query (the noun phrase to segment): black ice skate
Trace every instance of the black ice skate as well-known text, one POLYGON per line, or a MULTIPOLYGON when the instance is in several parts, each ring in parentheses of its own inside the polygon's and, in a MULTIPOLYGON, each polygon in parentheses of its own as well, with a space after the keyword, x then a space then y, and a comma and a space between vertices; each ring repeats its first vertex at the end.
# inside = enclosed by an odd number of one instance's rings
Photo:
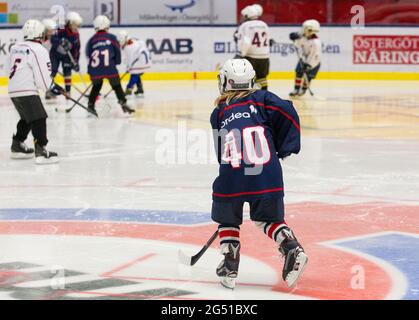
POLYGON ((132 89, 130 88, 126 88, 125 95, 127 96, 132 94, 132 89))
POLYGON ((225 287, 230 289, 234 289, 235 285, 235 279, 237 278, 240 259, 240 244, 225 243, 221 245, 221 252, 224 256, 224 260, 222 260, 217 268, 216 273, 220 278, 221 284, 225 287))
POLYGON ((59 161, 57 153, 48 151, 44 147, 37 144, 35 144, 35 160, 36 164, 51 164, 56 163, 59 161))
POLYGON ((57 97, 57 96, 53 94, 49 89, 48 91, 46 91, 45 95, 45 99, 47 100, 56 99, 57 97))
POLYGON ((293 91, 289 93, 289 96, 292 97, 300 96, 300 90, 298 89, 294 89, 293 91))
POLYGON ((298 95, 301 96, 305 95, 305 94, 307 90, 307 88, 302 88, 298 95))
POLYGON ((138 89, 134 92, 135 96, 142 97, 144 96, 144 92, 142 88, 140 89, 138 89))
POLYGON ((33 158, 34 154, 34 149, 32 148, 27 147, 25 143, 19 141, 14 138, 13 139, 13 140, 11 148, 11 158, 14 159, 26 159, 33 158))
POLYGON ((121 104, 121 107, 124 113, 126 113, 130 114, 135 112, 135 110, 129 107, 126 102, 119 103, 121 104))
POLYGON ((97 117, 98 117, 97 110, 96 112, 94 104, 88 104, 89 115, 93 114, 94 115, 97 117))
POLYGON ((305 253, 303 248, 298 242, 290 229, 286 228, 282 232, 285 238, 281 244, 279 250, 285 259, 282 276, 284 281, 286 281, 288 286, 292 288, 295 286, 303 271, 308 261, 308 257, 305 253))

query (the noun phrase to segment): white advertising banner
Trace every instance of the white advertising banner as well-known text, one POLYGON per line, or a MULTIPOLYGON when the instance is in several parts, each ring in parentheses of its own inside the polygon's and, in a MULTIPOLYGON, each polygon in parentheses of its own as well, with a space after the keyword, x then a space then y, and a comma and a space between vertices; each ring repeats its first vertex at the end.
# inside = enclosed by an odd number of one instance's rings
MULTIPOLYGON (((323 27, 319 36, 323 42, 323 57, 321 71, 343 72, 348 71, 366 72, 370 71, 399 72, 419 72, 419 49, 418 28, 368 28, 364 30, 354 30, 349 28, 323 27)), ((232 37, 235 30, 233 27, 171 27, 169 33, 166 27, 123 28, 132 36, 146 41, 148 47, 151 53, 153 63, 150 72, 180 72, 213 71, 228 58, 232 58, 235 54, 236 48, 232 37)), ((271 48, 271 71, 293 71, 296 65, 297 59, 294 47, 288 37, 290 32, 299 30, 298 28, 286 27, 271 27, 271 36, 276 42, 271 48)), ((0 28, 0 60, 1 76, 7 76, 8 70, 3 67, 11 45, 22 38, 21 30, 17 29, 6 30, 0 28)), ((87 60, 84 55, 85 45, 93 33, 92 28, 81 28, 82 51, 80 64, 82 73, 86 71, 87 60)), ((112 28, 111 32, 116 33, 122 28, 112 28)), ((125 67, 121 67, 121 71, 125 71, 125 67)))
POLYGON ((210 24, 235 24, 236 20, 237 0, 231 0, 154 0, 141 4, 141 1, 135 0, 121 0, 121 24, 150 24, 154 25, 159 24, 193 24, 197 25, 210 24))

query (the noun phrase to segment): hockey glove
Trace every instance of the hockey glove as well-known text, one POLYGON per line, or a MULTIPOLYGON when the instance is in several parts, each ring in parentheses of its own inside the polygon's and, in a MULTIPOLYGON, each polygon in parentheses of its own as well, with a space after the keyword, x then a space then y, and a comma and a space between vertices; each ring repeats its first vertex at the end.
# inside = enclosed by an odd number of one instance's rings
POLYGON ((289 36, 290 40, 294 41, 299 39, 301 38, 301 34, 300 34, 296 32, 291 32, 289 36))
POLYGON ((54 95, 58 95, 62 94, 63 91, 64 93, 64 89, 62 87, 55 83, 54 82, 51 86, 50 90, 54 95))
POLYGON ((308 73, 311 69, 311 65, 307 63, 303 63, 303 71, 304 73, 308 73))
POLYGON ((63 51, 67 52, 71 50, 72 46, 72 45, 68 39, 64 38, 62 38, 60 42, 60 46, 62 47, 63 51))
POLYGON ((78 63, 76 63, 72 66, 73 70, 76 70, 74 71, 78 72, 80 71, 80 67, 78 63))

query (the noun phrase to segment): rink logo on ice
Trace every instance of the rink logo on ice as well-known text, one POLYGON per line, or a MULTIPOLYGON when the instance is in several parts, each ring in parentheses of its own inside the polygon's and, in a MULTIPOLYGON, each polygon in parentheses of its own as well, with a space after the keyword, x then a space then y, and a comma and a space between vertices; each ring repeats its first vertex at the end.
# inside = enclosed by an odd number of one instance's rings
POLYGON ((353 64, 384 64, 407 65, 415 65, 419 64, 419 36, 407 35, 353 35, 353 64))
POLYGON ((161 287, 157 283, 155 288, 147 288, 141 289, 141 282, 127 279, 121 279, 108 275, 97 275, 66 268, 57 265, 51 266, 41 265, 23 261, 0 262, 0 274, 1 298, 5 299, 34 300, 92 300, 115 299, 121 300, 144 299, 149 299, 157 297, 172 298, 191 295, 197 293, 189 290, 184 290, 168 286, 161 287))
MULTIPOLYGON (((396 299, 415 300, 419 299, 419 274, 417 268, 419 264, 419 235, 411 233, 396 231, 389 231, 375 234, 369 234, 362 236, 324 242, 323 245, 348 252, 352 254, 361 256, 381 267, 390 276, 393 283, 393 287, 387 297, 389 299, 396 299)), ((351 286, 353 290, 365 289, 365 275, 362 266, 357 265, 350 271, 355 275, 352 279, 351 286)))

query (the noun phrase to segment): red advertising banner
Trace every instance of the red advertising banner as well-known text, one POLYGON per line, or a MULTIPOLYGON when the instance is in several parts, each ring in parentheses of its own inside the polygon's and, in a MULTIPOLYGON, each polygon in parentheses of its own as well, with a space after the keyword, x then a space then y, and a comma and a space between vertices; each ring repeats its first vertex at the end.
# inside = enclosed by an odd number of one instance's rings
POLYGON ((419 36, 407 35, 353 35, 353 64, 359 64, 419 64, 419 36))

